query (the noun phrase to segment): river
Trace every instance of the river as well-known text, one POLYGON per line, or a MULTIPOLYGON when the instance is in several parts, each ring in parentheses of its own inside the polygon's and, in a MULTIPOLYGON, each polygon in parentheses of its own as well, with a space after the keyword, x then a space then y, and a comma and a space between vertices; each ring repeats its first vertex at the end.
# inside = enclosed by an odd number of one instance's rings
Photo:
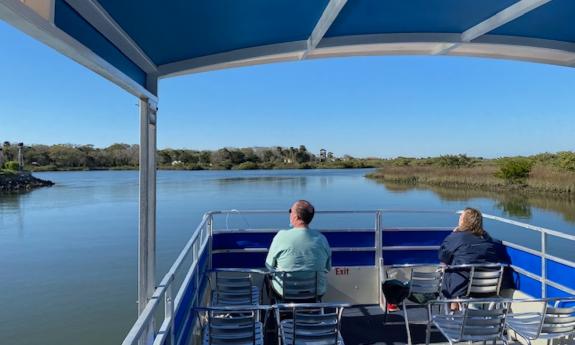
MULTIPOLYGON (((137 265, 138 176, 136 171, 43 172, 34 175, 57 182, 54 187, 38 189, 27 193, 0 196, 0 321, 1 343, 10 345, 67 344, 99 345, 120 343, 136 317, 137 265)), ((219 209, 286 209, 285 222, 276 225, 285 228, 288 224, 287 211, 293 201, 301 198, 310 200, 319 209, 434 209, 457 210, 469 205, 491 214, 507 217, 568 233, 575 233, 575 205, 573 201, 474 191, 417 188, 401 185, 381 184, 363 177, 369 170, 276 170, 272 171, 159 171, 157 180, 158 232, 158 277, 167 270, 195 228, 204 212, 219 209)), ((425 221, 420 218, 396 218, 384 216, 384 225, 421 225, 425 221)), ((504 239, 523 237, 522 233, 495 227, 487 223, 487 230, 504 239)), ((454 226, 458 217, 450 215, 439 224, 430 225, 454 226)))

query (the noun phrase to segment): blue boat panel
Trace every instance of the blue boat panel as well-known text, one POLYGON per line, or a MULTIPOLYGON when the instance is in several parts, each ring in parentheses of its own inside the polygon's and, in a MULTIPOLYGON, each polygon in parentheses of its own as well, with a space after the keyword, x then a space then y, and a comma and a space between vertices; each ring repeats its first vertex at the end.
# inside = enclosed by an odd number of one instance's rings
POLYGON ((212 269, 221 268, 261 268, 265 267, 265 260, 268 253, 262 252, 247 252, 243 253, 212 253, 212 269))
POLYGON ((332 266, 336 267, 337 266, 375 266, 375 251, 368 251, 364 252, 332 252, 332 266))
POLYGON ((441 33, 460 33, 479 23, 516 2, 515 0, 410 0, 363 0, 359 1, 348 1, 326 35, 327 37, 336 36, 390 33, 418 33, 422 32, 441 33))
POLYGON ((382 240, 383 246, 421 246, 440 245, 447 235, 448 236, 452 231, 386 231, 382 233, 382 240))
POLYGON ((536 275, 541 276, 541 258, 533 254, 528 253, 515 248, 507 247, 507 252, 510 258, 512 264, 525 270, 536 275))
POLYGON ((521 291, 529 295, 534 298, 541 298, 541 283, 538 281, 525 275, 515 272, 514 275, 516 288, 521 291))
POLYGON ((517 36, 564 41, 575 42, 575 27, 573 24, 573 15, 575 12, 575 1, 571 0, 554 0, 534 10, 529 12, 515 20, 508 23, 490 33, 491 34, 517 36))
MULTIPOLYGON (((547 297, 573 297, 573 295, 569 294, 569 293, 551 286, 547 285, 546 288, 547 297)), ((560 307, 573 307, 575 306, 575 302, 564 302, 559 304, 560 307)))
POLYGON ((206 285, 207 278, 205 274, 208 268, 207 266, 209 255, 209 250, 206 248, 200 257, 197 265, 193 273, 189 284, 186 288, 179 307, 175 312, 174 323, 174 331, 176 338, 187 339, 187 332, 189 332, 192 321, 195 316, 192 309, 193 307, 194 297, 197 291, 203 291, 206 285), (199 290, 196 284, 196 278, 199 274, 200 278, 199 290))
POLYGON ((384 265, 407 264, 439 264, 438 255, 437 250, 408 250, 386 251, 384 249, 383 254, 384 265))
POLYGON ((327 4, 328 0, 248 0, 244 1, 232 0, 175 0, 162 2, 160 7, 158 0, 98 0, 107 11, 153 60, 157 65, 243 48, 308 39, 327 4))
POLYGON ((575 290, 575 268, 557 262, 552 260, 547 259, 546 261, 547 279, 551 281, 562 285, 568 288, 575 290))
MULTIPOLYGON (((213 250, 224 249, 264 248, 269 248, 275 233, 218 233, 213 235, 213 250)), ((355 231, 353 232, 325 232, 324 234, 332 248, 345 247, 375 247, 375 235, 373 231, 369 231, 363 232, 355 231)))
MULTIPOLYGON (((265 267, 265 260, 268 253, 262 252, 247 252, 243 253, 214 253, 212 259, 212 264, 213 268, 261 268, 265 267)), ((364 252, 332 252, 332 266, 375 266, 375 251, 368 251, 364 252)))
POLYGON ((193 276, 188 285, 185 289, 185 291, 181 300, 179 308, 175 311, 174 322, 174 333, 176 338, 180 337, 182 333, 186 327, 187 319, 191 310, 194 295, 196 288, 196 279, 193 279, 197 273, 197 269, 193 275, 193 276))
POLYGON ((108 40, 83 18, 69 5, 63 0, 56 0, 55 5, 55 16, 54 21, 56 26, 81 43, 100 57, 108 62, 140 85, 145 86, 146 80, 146 73, 127 57, 113 44, 108 40))

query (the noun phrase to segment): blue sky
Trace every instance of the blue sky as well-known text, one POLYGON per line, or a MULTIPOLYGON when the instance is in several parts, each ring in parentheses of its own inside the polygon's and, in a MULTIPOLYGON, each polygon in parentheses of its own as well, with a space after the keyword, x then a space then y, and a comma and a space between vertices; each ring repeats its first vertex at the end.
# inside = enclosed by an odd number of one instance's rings
MULTIPOLYGON (((160 86, 158 147, 214 149, 226 146, 298 146, 302 143, 314 152, 324 147, 338 155, 349 154, 361 157, 424 156, 462 153, 484 157, 575 150, 575 69, 522 62, 471 58, 439 57, 356 57, 275 64, 220 71, 162 80, 160 86)), ((0 141, 22 141, 28 144, 53 144, 58 143, 91 144, 101 147, 117 142, 138 143, 138 116, 137 99, 108 81, 0 21, 0 42, 3 48, 0 59, 0 141)))

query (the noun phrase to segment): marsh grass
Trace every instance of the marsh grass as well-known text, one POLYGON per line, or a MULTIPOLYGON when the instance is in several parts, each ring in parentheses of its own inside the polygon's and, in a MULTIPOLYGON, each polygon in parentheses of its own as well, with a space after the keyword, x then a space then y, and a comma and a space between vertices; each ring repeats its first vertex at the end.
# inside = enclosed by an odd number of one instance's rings
POLYGON ((398 166, 391 164, 387 165, 368 175, 368 177, 377 180, 402 184, 421 185, 447 187, 484 189, 493 191, 502 190, 519 190, 527 192, 539 192, 559 194, 575 194, 575 172, 564 170, 551 166, 546 166, 540 163, 535 163, 528 177, 524 179, 511 181, 499 177, 500 166, 494 161, 485 161, 470 167, 453 168, 430 165, 414 165, 398 166))

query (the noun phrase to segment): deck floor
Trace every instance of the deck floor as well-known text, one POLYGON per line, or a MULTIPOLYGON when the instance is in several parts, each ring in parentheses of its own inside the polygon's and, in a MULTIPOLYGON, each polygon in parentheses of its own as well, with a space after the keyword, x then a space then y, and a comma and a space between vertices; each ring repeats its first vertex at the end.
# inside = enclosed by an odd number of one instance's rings
MULTIPOLYGON (((386 316, 379 306, 375 306, 369 306, 350 308, 344 311, 342 322, 342 334, 346 345, 360 345, 375 344, 398 345, 407 343, 407 335, 402 311, 390 313, 386 316)), ((412 339, 413 344, 424 344, 426 327, 425 323, 426 319, 426 309, 421 307, 413 306, 408 306, 408 316, 411 322, 410 326, 412 339)), ((445 338, 435 329, 432 329, 431 343, 437 344, 446 342, 445 338)))

